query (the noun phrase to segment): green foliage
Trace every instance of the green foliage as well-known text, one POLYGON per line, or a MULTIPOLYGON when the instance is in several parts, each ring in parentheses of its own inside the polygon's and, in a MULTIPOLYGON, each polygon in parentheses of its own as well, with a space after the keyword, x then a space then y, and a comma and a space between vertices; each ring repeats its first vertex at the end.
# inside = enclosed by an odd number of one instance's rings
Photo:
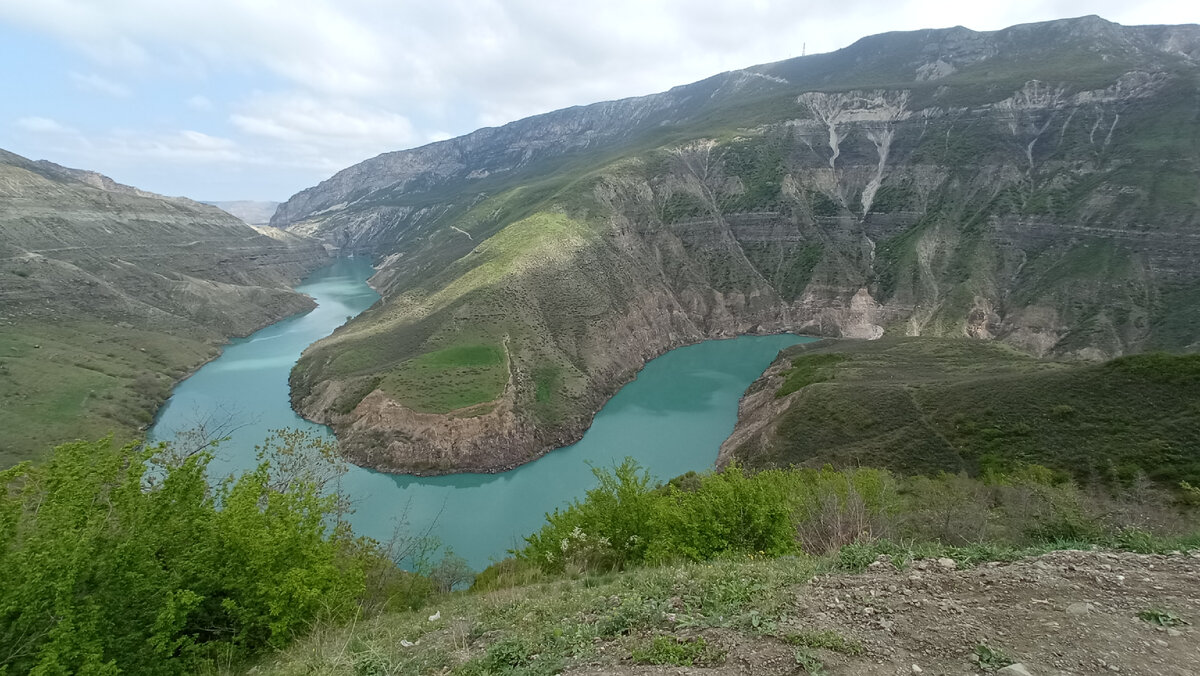
POLYGON ((52 323, 24 319, 7 324, 0 333, 0 426, 5 435, 0 447, 0 467, 8 467, 24 460, 43 460, 54 446, 75 439, 91 439, 113 434, 119 442, 133 441, 152 418, 155 410, 166 400, 171 384, 214 355, 218 336, 200 334, 172 335, 148 329, 131 328, 107 322, 63 319, 52 323))
POLYGON ((43 466, 22 465, 0 473, 0 603, 0 667, 15 673, 194 673, 215 657, 243 656, 268 647, 282 647, 317 620, 346 618, 356 613, 365 590, 365 570, 380 558, 372 544, 353 539, 341 517, 344 507, 340 497, 323 489, 340 471, 321 462, 326 450, 302 433, 279 432, 259 449, 259 466, 238 478, 210 486, 206 471, 211 455, 116 445, 110 440, 61 444, 43 466))
POLYGON ((476 575, 470 587, 471 591, 483 592, 531 584, 544 580, 545 576, 541 567, 525 559, 510 557, 492 564, 476 575))
POLYGON ((1200 487, 1196 487, 1186 481, 1180 481, 1181 501, 1188 506, 1196 507, 1200 507, 1200 487))
POLYGON ((1057 543, 1095 543, 1143 553, 1166 551, 1183 545, 1160 526, 1153 531, 1130 527, 1123 520, 1159 524, 1188 523, 1191 516, 1187 505, 1157 496, 1151 489, 1135 502, 1119 495, 1103 496, 1083 491, 1067 474, 1038 465, 1011 462, 1005 469, 993 468, 977 479, 961 472, 903 477, 881 469, 790 468, 748 474, 736 464, 719 473, 685 475, 657 488, 631 459, 611 471, 596 471, 600 484, 583 500, 547 516, 547 524, 530 536, 514 560, 497 564, 483 574, 478 589, 492 589, 544 578, 538 574, 606 572, 640 564, 662 564, 681 560, 708 561, 734 556, 772 557, 799 552, 815 555, 837 554, 840 568, 860 571, 882 554, 906 557, 949 556, 966 564, 1057 543), (920 552, 896 546, 895 542, 926 543, 920 552))
POLYGON ((779 483, 760 478, 748 478, 739 467, 733 466, 723 472, 701 476, 699 486, 694 490, 680 490, 670 485, 657 494, 650 529, 643 535, 647 540, 646 561, 663 562, 683 558, 699 561, 730 553, 754 553, 774 556, 791 551, 794 537, 788 507, 779 483))
POLYGON ((724 653, 710 644, 702 637, 683 640, 670 636, 658 635, 648 643, 632 649, 632 660, 636 663, 656 665, 690 666, 697 665, 708 666, 718 664, 724 659, 724 653))
POLYGON ((785 174, 784 151, 790 140, 790 135, 773 135, 749 139, 739 139, 722 146, 721 151, 726 172, 741 179, 744 191, 729 198, 723 206, 723 211, 732 212, 774 207, 780 199, 782 181, 785 174))
POLYGON ((457 345, 421 355, 400 365, 380 381, 380 386, 386 393, 418 411, 435 412, 446 412, 492 401, 500 395, 509 377, 505 352, 501 347, 489 345, 457 345))
POLYGON ((678 191, 672 193, 668 198, 664 200, 660 210, 660 217, 664 223, 671 224, 690 219, 711 215, 711 209, 703 200, 685 191, 678 191))
POLYGON ((809 648, 799 647, 794 652, 795 665, 811 676, 820 676, 826 673, 824 664, 809 648))
POLYGON ((1138 618, 1148 623, 1163 627, 1173 627, 1191 624, 1170 612, 1154 609, 1150 610, 1142 611, 1138 613, 1138 618))
POLYGON ((457 587, 468 586, 473 582, 475 576, 465 559, 457 555, 451 550, 447 549, 437 564, 432 567, 427 576, 439 591, 443 593, 449 592, 457 587))
POLYGON ((1183 385, 1200 383, 1200 354, 1175 355, 1161 352, 1143 354, 1121 357, 1108 362, 1106 366, 1116 372, 1130 375, 1151 382, 1166 385, 1183 385))
POLYGON ((978 644, 975 649, 975 660, 983 670, 992 671, 1005 667, 1015 662, 1008 654, 1001 650, 984 644, 978 644))
POLYGON ((828 381, 833 378, 833 366, 847 360, 846 356, 839 354, 817 354, 797 357, 792 360, 790 368, 782 374, 784 382, 775 393, 776 398, 781 398, 811 384, 828 381))
POLYGON ((699 561, 731 553, 778 555, 792 550, 793 532, 787 502, 783 499, 778 482, 746 476, 736 466, 720 473, 702 475, 694 489, 680 489, 674 484, 655 490, 647 476, 631 458, 610 471, 594 470, 600 484, 588 492, 586 499, 548 516, 546 525, 537 533, 530 535, 518 557, 552 572, 576 568, 589 571, 619 569, 632 564, 688 559, 699 561))
POLYGON ((533 561, 547 570, 563 570, 568 562, 583 566, 588 570, 619 569, 629 563, 644 561, 655 503, 659 498, 651 493, 650 478, 633 459, 627 459, 611 471, 592 468, 599 485, 588 491, 584 500, 575 502, 565 510, 557 510, 546 518, 548 522, 539 532, 526 537, 527 545, 519 555, 526 560, 533 561))
POLYGON ((864 654, 864 648, 861 643, 855 640, 846 638, 837 632, 830 630, 810 630, 786 634, 780 638, 787 644, 799 647, 814 649, 826 649, 847 655, 855 656, 864 654))

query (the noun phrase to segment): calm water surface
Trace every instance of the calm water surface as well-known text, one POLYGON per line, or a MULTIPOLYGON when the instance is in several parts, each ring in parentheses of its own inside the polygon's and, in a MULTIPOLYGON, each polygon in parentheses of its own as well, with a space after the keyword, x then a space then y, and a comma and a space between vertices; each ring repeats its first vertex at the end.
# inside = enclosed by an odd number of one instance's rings
MULTIPOLYGON (((463 474, 430 478, 389 475, 353 467, 342 484, 354 500, 353 528, 359 534, 386 541, 403 518, 409 531, 422 531, 433 523, 433 533, 477 569, 505 556, 506 550, 520 546, 523 536, 539 528, 548 512, 565 505, 595 484, 590 466, 608 467, 631 455, 657 477, 664 480, 692 470, 703 471, 713 466, 719 446, 735 425, 739 396, 784 347, 813 339, 789 334, 713 341, 676 349, 651 362, 604 406, 582 440, 511 471, 499 474, 463 474)), ((218 419, 232 415, 241 426, 219 450, 210 470, 221 475, 254 466, 254 446, 262 442, 268 430, 288 427, 309 429, 333 437, 326 427, 303 420, 289 408, 288 372, 305 348, 375 302, 379 296, 364 283, 373 271, 365 259, 346 259, 313 273, 297 290, 315 297, 320 306, 306 314, 288 318, 228 345, 221 356, 181 383, 162 410, 151 432, 152 438, 166 440, 210 416, 218 419)))

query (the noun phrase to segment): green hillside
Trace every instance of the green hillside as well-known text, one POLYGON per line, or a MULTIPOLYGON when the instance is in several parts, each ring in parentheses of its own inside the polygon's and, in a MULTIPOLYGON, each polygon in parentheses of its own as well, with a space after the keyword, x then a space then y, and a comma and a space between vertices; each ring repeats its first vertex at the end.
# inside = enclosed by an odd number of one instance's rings
POLYGON ((1125 486, 1141 474, 1170 486, 1182 481, 1200 484, 1200 355, 1145 354, 1088 364, 1036 360, 1001 345, 966 340, 886 339, 875 342, 838 341, 785 350, 770 372, 751 387, 751 392, 766 390, 772 402, 786 396, 786 409, 750 438, 722 451, 725 456, 753 466, 819 465, 888 467, 907 473, 1002 470, 1023 462, 1041 464, 1070 474, 1082 482, 1113 482, 1125 486))
POLYGON ((184 198, 169 198, 121 185, 99 174, 34 161, 0 150, 0 430, 0 468, 43 455, 49 447, 68 440, 97 438, 113 432, 121 441, 139 438, 175 382, 214 356, 229 337, 245 335, 268 323, 311 307, 311 300, 290 290, 300 278, 327 258, 319 244, 283 233, 277 239, 262 234, 222 211, 184 198))

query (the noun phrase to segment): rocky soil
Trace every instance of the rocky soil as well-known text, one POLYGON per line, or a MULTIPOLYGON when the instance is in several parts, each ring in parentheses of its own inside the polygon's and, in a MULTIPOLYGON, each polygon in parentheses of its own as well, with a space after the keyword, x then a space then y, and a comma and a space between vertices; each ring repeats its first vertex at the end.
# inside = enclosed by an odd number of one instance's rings
MULTIPOLYGON (((809 651, 825 665, 819 673, 875 676, 976 674, 1043 675, 1123 674, 1185 676, 1200 673, 1200 575, 1200 553, 1160 555, 1090 551, 1060 551, 1012 563, 991 563, 968 570, 959 569, 952 559, 922 560, 903 570, 883 556, 864 573, 821 576, 796 590, 787 631, 832 631, 861 648, 860 654, 847 654, 823 648, 809 651)), ((706 668, 634 665, 616 655, 568 672, 575 675, 610 674, 802 674, 794 648, 774 638, 754 637, 723 630, 705 630, 697 634, 728 653, 722 664, 706 668)))

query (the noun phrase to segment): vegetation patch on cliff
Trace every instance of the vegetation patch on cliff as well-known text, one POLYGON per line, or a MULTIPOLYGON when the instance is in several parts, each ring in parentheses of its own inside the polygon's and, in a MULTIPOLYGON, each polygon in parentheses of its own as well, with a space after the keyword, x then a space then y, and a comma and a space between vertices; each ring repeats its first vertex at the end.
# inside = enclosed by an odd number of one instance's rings
POLYGON ((1104 364, 1037 361, 995 343, 944 339, 887 339, 868 343, 844 341, 791 348, 783 353, 785 359, 834 359, 831 381, 809 391, 800 387, 771 433, 746 443, 733 456, 756 467, 824 464, 890 467, 905 472, 968 471, 974 473, 1006 468, 1021 462, 1035 462, 1066 472, 1083 482, 1128 485, 1142 477, 1172 486, 1181 481, 1200 482, 1200 381, 1194 375, 1200 356, 1155 354, 1129 356, 1104 364))
POLYGON ((784 380, 775 393, 776 398, 781 398, 811 384, 828 381, 832 378, 832 366, 846 360, 846 356, 839 354, 815 354, 797 356, 791 360, 791 367, 781 374, 784 380))
POLYGON ((459 345, 427 353, 401 364, 380 381, 379 388, 395 400, 419 412, 444 413, 495 400, 501 395, 509 379, 507 358, 502 348, 490 345, 459 345))

